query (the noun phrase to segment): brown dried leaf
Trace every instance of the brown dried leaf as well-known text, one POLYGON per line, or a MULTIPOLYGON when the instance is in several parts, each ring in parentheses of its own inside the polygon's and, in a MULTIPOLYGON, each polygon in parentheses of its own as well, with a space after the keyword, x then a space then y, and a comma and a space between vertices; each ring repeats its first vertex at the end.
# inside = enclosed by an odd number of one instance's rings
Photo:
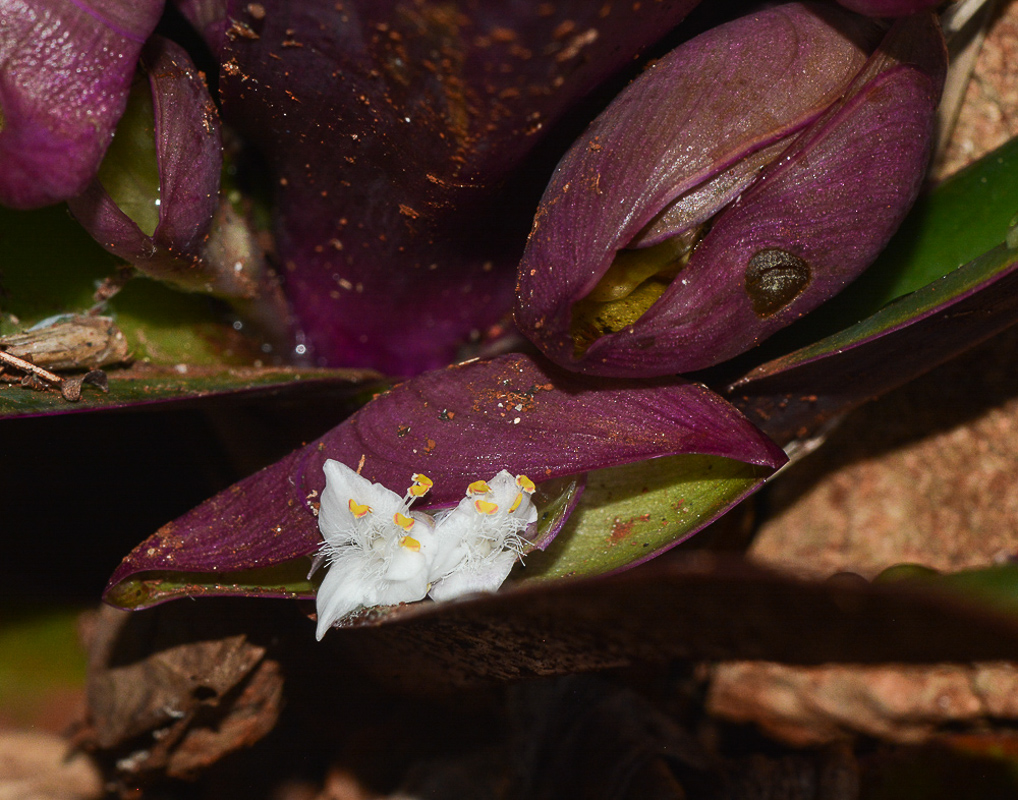
POLYGON ((82 387, 85 382, 95 386, 104 393, 108 393, 108 377, 104 371, 97 369, 93 369, 83 375, 65 378, 60 385, 61 394, 68 402, 77 402, 81 397, 82 387))
POLYGON ((157 769, 175 777, 187 777, 228 753, 257 741, 275 725, 280 709, 283 679, 275 662, 265 659, 265 648, 252 643, 245 634, 227 630, 223 624, 195 624, 184 614, 165 611, 159 615, 131 614, 104 607, 100 613, 91 642, 88 692, 90 729, 84 739, 91 746, 120 755, 117 766, 122 778, 129 781, 157 769))

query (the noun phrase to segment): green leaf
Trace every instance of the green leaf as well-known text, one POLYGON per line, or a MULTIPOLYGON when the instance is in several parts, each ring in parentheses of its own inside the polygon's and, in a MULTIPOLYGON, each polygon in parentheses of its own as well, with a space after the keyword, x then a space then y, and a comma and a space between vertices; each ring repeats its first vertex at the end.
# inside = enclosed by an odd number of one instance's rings
POLYGON ((941 574, 917 565, 903 564, 890 567, 875 578, 875 582, 942 590, 954 596, 1018 617, 1018 564, 1005 564, 975 569, 963 570, 955 573, 941 574))
POLYGON ((572 516, 546 551, 531 553, 512 576, 528 582, 611 572, 644 561, 695 533, 761 486, 771 470, 724 458, 700 455, 682 455, 655 459, 589 473, 586 488, 572 516))
POLYGON ((1015 138, 949 178, 919 199, 892 240, 872 266, 846 290, 795 325, 778 334, 766 345, 768 353, 785 352, 831 334, 876 313, 886 304, 949 274, 1000 244, 1018 217, 1018 138, 1015 138))
POLYGON ((133 357, 153 364, 226 365, 253 365, 268 353, 261 351, 261 342, 240 333, 232 327, 229 310, 225 303, 209 297, 177 291, 156 281, 140 275, 135 277, 109 302, 109 309, 131 344, 133 357))
POLYGON ((378 374, 367 370, 234 367, 200 367, 183 364, 173 367, 160 367, 138 364, 128 369, 109 372, 109 393, 103 393, 93 386, 84 385, 81 400, 73 404, 65 400, 58 391, 37 391, 12 384, 0 384, 0 419, 101 409, 111 409, 176 400, 196 399, 214 395, 246 393, 273 394, 301 392, 303 397, 312 392, 338 392, 348 397, 379 380, 378 374))
POLYGON ((314 597, 315 587, 320 580, 313 582, 306 577, 312 565, 310 557, 302 557, 265 568, 225 573, 198 573, 163 571, 140 572, 119 583, 108 592, 104 599, 110 604, 127 609, 147 608, 169 600, 187 597, 200 597, 204 595, 297 599, 314 597))

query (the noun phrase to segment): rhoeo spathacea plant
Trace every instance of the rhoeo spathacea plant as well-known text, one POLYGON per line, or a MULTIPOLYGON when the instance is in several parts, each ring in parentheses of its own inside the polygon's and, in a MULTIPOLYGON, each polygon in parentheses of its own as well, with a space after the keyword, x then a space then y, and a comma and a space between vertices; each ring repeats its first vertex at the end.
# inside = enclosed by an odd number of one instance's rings
MULTIPOLYGON (((696 2, 179 1, 155 30, 130 35, 109 72, 125 110, 101 162, 93 155, 71 186, 24 157, 18 165, 37 174, 45 199, 64 199, 51 213, 131 265, 87 275, 87 287, 55 307, 34 311, 28 299, 64 280, 51 275, 78 256, 25 261, 5 257, 37 212, 0 213, 0 416, 68 411, 61 395, 32 391, 19 365, 39 360, 43 338, 61 342, 58 364, 107 371, 109 394, 87 384, 74 411, 265 388, 253 399, 219 397, 184 459, 142 421, 136 447, 141 476, 165 464, 165 481, 106 472, 102 489, 78 501, 73 540, 101 552, 103 577, 113 568, 90 653, 89 737, 125 785, 149 775, 189 776, 274 728, 314 731, 300 742, 303 765, 375 739, 385 752, 393 739, 360 736, 358 708, 372 719, 464 682, 525 679, 675 659, 768 659, 788 663, 957 661, 1015 658, 1018 619, 947 593, 953 576, 926 588, 847 580, 802 580, 739 556, 754 528, 774 525, 779 489, 719 520, 819 442, 852 409, 1018 321, 1018 141, 920 198, 919 214, 907 211, 925 177, 945 42, 933 14, 901 3, 702 4, 689 27, 675 27, 696 2), (154 286, 165 293, 131 328, 131 291, 154 286), (174 336, 220 343, 196 355, 173 348, 174 336)), ((25 457, 3 495, 36 508, 72 494, 25 457)), ((63 589, 50 536, 16 580, 63 589)), ((2 141, 32 93, 23 80, 1 85, 2 141)), ((0 25, 0 66, 35 51, 0 25)), ((88 6, 93 22, 120 31, 115 0, 88 6)), ((539 737, 518 738, 543 763, 560 720, 539 737)), ((103 149, 117 109, 98 114, 94 149, 103 149)), ((78 415, 112 429, 143 414, 78 415)), ((75 15, 83 4, 0 2, 75 15)), ((420 718, 441 733, 447 694, 420 718)), ((987 579, 1014 587, 1018 570, 1000 564, 987 579)), ((79 449, 57 435, 51 445, 70 461, 79 449)), ((49 145, 76 148, 74 125, 49 145)))
POLYGON ((524 550, 545 549, 566 532, 536 573, 554 576, 611 570, 645 560, 679 542, 756 489, 786 458, 767 438, 708 388, 672 376, 650 384, 630 379, 710 366, 738 354, 832 296, 861 272, 888 240, 915 198, 929 154, 932 121, 945 67, 943 41, 933 15, 916 15, 886 28, 828 6, 789 3, 710 30, 649 67, 594 123, 557 168, 537 214, 519 274, 516 316, 522 328, 565 368, 628 378, 620 381, 578 377, 532 357, 512 356, 421 375, 377 398, 331 433, 196 510, 132 552, 111 580, 109 600, 137 608, 181 593, 165 572, 208 573, 210 565, 238 576, 229 593, 318 595, 318 634, 362 608, 497 589, 524 550), (613 488, 644 479, 638 465, 662 457, 654 468, 673 497, 671 514, 659 519, 632 517, 640 550, 587 549, 599 509, 617 509, 613 488), (468 488, 492 474, 533 478, 535 517, 524 524, 510 515, 493 535, 479 502, 500 516, 508 500, 479 501, 468 488), (270 586, 252 571, 305 559, 317 551, 327 564, 322 585, 270 586), (397 490, 415 475, 437 488, 413 511, 409 506, 422 482, 401 498, 397 490), (696 501, 686 488, 700 479, 712 487, 696 501))
POLYGON ((189 593, 317 598, 319 639, 329 627, 375 618, 374 607, 492 592, 506 580, 527 582, 616 571, 650 559, 704 527, 758 488, 787 460, 781 447, 807 438, 854 401, 825 389, 845 380, 835 364, 882 361, 884 372, 861 369, 850 387, 868 398, 1012 321, 1014 309, 998 304, 990 315, 967 315, 1015 262, 1007 245, 931 297, 917 296, 843 343, 764 365, 733 385, 700 383, 678 375, 730 361, 827 301, 860 275, 902 222, 923 181, 945 66, 944 40, 931 12, 883 23, 823 3, 779 5, 718 25, 646 66, 563 156, 534 215, 531 169, 545 181, 538 144, 592 90, 693 8, 694 2, 616 5, 491 3, 437 8, 412 2, 181 4, 220 65, 218 92, 207 92, 187 54, 155 37, 144 47, 132 100, 143 104, 152 132, 139 204, 114 190, 117 155, 63 197, 101 244, 159 279, 243 300, 248 254, 276 264, 281 281, 267 293, 296 353, 321 365, 367 365, 409 380, 389 387, 328 433, 165 526, 126 558, 112 577, 106 598, 136 609, 189 593), (230 147, 224 173, 273 209, 264 253, 247 224, 233 225, 220 187, 219 115, 230 147), (506 331, 516 275, 515 323, 543 350, 450 364, 465 345, 506 331), (874 357, 874 342, 925 340, 948 317, 983 324, 909 362, 874 357), (243 184, 245 158, 261 166, 257 191, 243 184))

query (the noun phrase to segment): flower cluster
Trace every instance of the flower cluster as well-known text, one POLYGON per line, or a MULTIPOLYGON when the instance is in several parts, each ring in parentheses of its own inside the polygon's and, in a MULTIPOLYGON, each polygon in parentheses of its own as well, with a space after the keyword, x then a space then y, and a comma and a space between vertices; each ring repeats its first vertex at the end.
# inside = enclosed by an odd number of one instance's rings
POLYGON ((513 476, 504 469, 488 481, 479 480, 469 484, 465 496, 456 507, 431 514, 410 509, 411 504, 429 491, 433 482, 424 474, 413 474, 412 484, 403 497, 377 483, 369 481, 341 462, 329 459, 324 464, 326 483, 319 514, 319 528, 324 538, 312 574, 324 560, 330 567, 317 593, 317 639, 321 639, 332 624, 359 607, 418 601, 428 595, 437 600, 447 600, 475 592, 496 591, 526 547, 523 535, 537 521, 537 512, 530 499, 536 485, 524 475, 513 476))

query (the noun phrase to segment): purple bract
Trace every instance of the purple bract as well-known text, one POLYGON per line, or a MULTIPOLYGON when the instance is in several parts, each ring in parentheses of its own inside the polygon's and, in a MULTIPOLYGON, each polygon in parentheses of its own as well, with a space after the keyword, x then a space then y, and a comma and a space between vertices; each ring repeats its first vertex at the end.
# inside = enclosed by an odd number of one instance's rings
POLYGON ((788 4, 734 21, 690 41, 650 68, 599 117, 562 160, 542 200, 520 269, 516 318, 521 330, 562 366, 594 374, 635 377, 671 374, 707 367, 742 353, 831 297, 862 272, 882 249, 915 199, 924 173, 946 59, 940 30, 931 14, 896 22, 872 56, 866 58, 875 30, 868 21, 821 6, 788 4))
POLYGON ((111 587, 135 573, 151 570, 207 572, 260 568, 314 552, 321 541, 313 508, 325 487, 324 464, 328 458, 343 462, 370 480, 402 493, 414 473, 425 473, 435 484, 424 505, 448 505, 460 499, 470 482, 491 477, 503 468, 538 482, 660 456, 693 453, 722 456, 769 467, 785 463, 785 454, 728 404, 700 384, 684 381, 609 381, 585 378, 518 354, 487 361, 457 365, 417 377, 380 395, 341 425, 292 455, 231 487, 157 532, 127 557, 110 580, 111 587))

